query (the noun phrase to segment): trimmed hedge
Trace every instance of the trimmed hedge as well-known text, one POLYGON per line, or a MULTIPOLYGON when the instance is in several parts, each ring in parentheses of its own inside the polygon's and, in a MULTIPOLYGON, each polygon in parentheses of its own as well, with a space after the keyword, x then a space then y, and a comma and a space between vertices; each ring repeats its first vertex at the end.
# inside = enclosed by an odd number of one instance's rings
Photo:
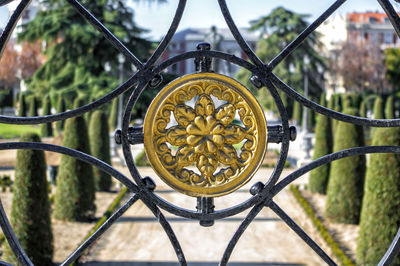
POLYGON ((394 101, 393 96, 389 96, 386 101, 385 108, 385 118, 388 119, 394 119, 394 101))
POLYGON ((360 117, 367 117, 367 110, 365 101, 362 101, 360 105, 360 117))
MULTIPOLYGON (((365 155, 353 156, 331 162, 331 166, 327 192, 326 210, 325 211, 326 216, 336 222, 354 224, 358 224, 359 220, 363 190, 365 167, 365 155)), ((354 147, 363 146, 364 142, 363 131, 362 127, 352 124, 339 121, 335 133, 333 151, 335 152, 354 147)), ((349 109, 344 112, 350 115, 359 115, 355 109, 349 109)))
POLYGON ((302 113, 303 109, 301 104, 297 101, 294 101, 293 116, 293 118, 296 122, 297 120, 297 126, 300 126, 302 123, 302 113))
MULTIPOLYGON (((17 151, 17 155, 13 196, 10 218, 10 222, 16 236, 24 250, 34 265, 52 265, 53 245, 53 238, 51 229, 50 210, 50 204, 48 198, 48 186, 46 178, 46 168, 44 152, 39 150, 31 150, 25 149, 17 151)), ((8 244, 6 243, 4 253, 4 260, 13 264, 20 265, 8 244)), ((40 142, 39 136, 33 133, 28 133, 21 137, 19 141, 40 142)))
POLYGON ((296 199, 311 220, 313 224, 320 233, 325 242, 329 245, 334 256, 340 261, 340 265, 349 266, 355 266, 354 262, 345 254, 338 243, 334 240, 325 226, 321 220, 317 216, 305 198, 300 193, 297 186, 291 184, 290 189, 296 199))
MULTIPOLYGON (((66 111, 66 107, 64 99, 62 96, 59 96, 57 104, 57 108, 56 110, 57 114, 60 113, 64 112, 66 111)), ((65 120, 58 120, 60 121, 56 121, 56 128, 58 133, 62 132, 64 128, 65 120)))
MULTIPOLYGON (((107 117, 102 110, 97 110, 92 113, 89 128, 89 134, 91 154, 95 157, 110 165, 111 165, 109 133, 109 129, 108 124, 107 117)), ((111 187, 112 183, 111 176, 103 171, 96 167, 93 167, 93 171, 96 188, 101 191, 109 191, 111 187)))
POLYGON ((376 97, 375 101, 374 102, 374 107, 373 111, 374 119, 384 119, 383 101, 381 97, 376 97))
MULTIPOLYGON (((332 148, 331 119, 324 115, 319 114, 317 117, 316 132, 313 160, 317 159, 332 152, 332 148)), ((330 165, 326 164, 315 169, 310 172, 308 187, 311 192, 326 194, 326 189, 329 177, 329 171, 330 165)), ((322 94, 320 105, 326 106, 325 94, 322 94)))
POLYGON ((109 118, 109 126, 111 130, 115 130, 117 126, 118 120, 118 97, 116 97, 112 102, 110 115, 109 118))
POLYGON ((37 101, 36 97, 32 96, 31 101, 29 103, 29 116, 31 117, 38 116, 37 105, 37 101))
POLYGON ((26 117, 27 115, 27 106, 25 94, 21 93, 19 98, 19 102, 18 115, 20 117, 26 117))
MULTIPOLYGON (((49 137, 53 136, 53 132, 52 123, 44 123, 42 124, 41 125, 41 137, 49 137)), ((51 104, 49 96, 46 96, 44 100, 43 101, 43 116, 50 115, 51 113, 51 104)))
MULTIPOLYGON (((376 265, 385 253, 396 233, 400 225, 400 154, 383 153, 381 154, 371 154, 366 176, 360 223, 360 227, 357 242, 357 263, 361 265, 376 265)), ((400 128, 376 128, 373 138, 372 145, 387 145, 400 146, 400 128)), ((392 265, 400 265, 400 258, 398 255, 392 265)))
MULTIPOLYGON (((73 221, 86 220, 93 217, 96 207, 94 203, 95 197, 95 186, 92 166, 68 155, 62 155, 57 180, 57 186, 55 199, 54 216, 56 219, 73 221)), ((90 152, 89 141, 84 117, 80 116, 67 119, 64 131, 63 146, 89 154, 90 152)), ((81 106, 80 100, 76 100, 74 107, 81 106)))

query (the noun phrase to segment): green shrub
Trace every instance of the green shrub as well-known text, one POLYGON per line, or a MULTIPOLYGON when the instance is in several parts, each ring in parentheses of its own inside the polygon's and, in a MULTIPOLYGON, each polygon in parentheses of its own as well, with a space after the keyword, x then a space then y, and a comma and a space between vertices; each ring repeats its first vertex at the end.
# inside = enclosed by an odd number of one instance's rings
POLYGON ((374 107, 373 111, 374 119, 384 119, 383 106, 383 101, 381 97, 376 97, 374 103, 374 107))
POLYGON ((342 96, 341 94, 335 94, 334 97, 335 100, 334 107, 337 112, 341 112, 343 111, 342 96))
MULTIPOLYGON (((95 196, 95 187, 92 166, 67 155, 62 155, 57 180, 56 196, 55 200, 54 215, 55 219, 75 221, 76 220, 85 220, 92 217, 96 208, 94 204, 95 196)), ((81 151, 88 154, 90 153, 89 142, 85 121, 83 116, 71 118, 66 120, 63 141, 63 146, 81 151)), ((75 106, 80 106, 79 100, 75 102, 75 106)))
MULTIPOLYGON (((337 112, 342 112, 342 98, 340 94, 335 94, 330 97, 333 97, 333 110, 337 112)), ((332 134, 333 136, 336 130, 336 127, 339 121, 340 120, 332 119, 331 122, 332 132, 332 134)))
POLYGON ((394 119, 394 102, 393 96, 389 96, 387 99, 385 107, 385 118, 388 119, 394 119))
POLYGON ((26 117, 27 115, 27 107, 25 94, 21 93, 19 99, 19 103, 18 116, 21 117, 26 117))
MULTIPOLYGON (((332 152, 332 140, 331 121, 327 116, 319 114, 317 117, 316 132, 313 159, 314 160, 328 154, 332 152)), ((329 177, 329 164, 325 164, 315 169, 310 172, 308 187, 311 192, 315 192, 323 194, 326 194, 326 189, 329 177)), ((325 106, 326 102, 324 95, 321 99, 320 105, 325 106)))
MULTIPOLYGON (((381 258, 385 253, 395 235, 400 225, 400 155, 384 153, 385 154, 371 154, 367 171, 365 183, 360 222, 360 228, 357 243, 357 263, 361 265, 377 265, 381 258)), ((399 128, 377 128, 374 133, 372 145, 387 145, 400 146, 400 132, 399 128)), ((392 265, 400 265, 400 257, 398 256, 392 265)))
POLYGON ((29 103, 29 115, 30 117, 37 116, 38 116, 37 105, 37 101, 36 97, 32 96, 32 97, 29 103))
MULTIPOLYGON (((108 164, 111 164, 110 152, 109 133, 108 123, 107 118, 105 114, 102 110, 96 110, 91 116, 89 131, 90 146, 92 155, 97 158, 108 164)), ((93 169, 94 175, 94 179, 96 184, 96 188, 101 191, 106 191, 110 190, 112 183, 111 176, 108 174, 95 167, 93 169)))
MULTIPOLYGON (((326 210, 325 209, 326 216, 330 218, 335 222, 355 224, 359 223, 359 218, 362 198, 365 169, 365 155, 349 157, 332 162, 331 165, 327 191, 326 210)), ((334 142, 333 151, 335 152, 353 147, 363 146, 363 132, 362 127, 352 124, 339 121, 336 130, 334 137, 334 142)), ((359 115, 355 109, 349 109, 344 112, 350 115, 359 115)))
POLYGON ((362 101, 360 105, 360 117, 367 117, 367 110, 365 101, 362 101))
POLYGON ((109 126, 111 130, 115 130, 117 128, 118 118, 118 97, 112 101, 110 117, 109 118, 109 126))
MULTIPOLYGON (((41 136, 44 137, 49 137, 53 136, 53 132, 52 123, 45 123, 41 124, 41 136)), ((43 101, 43 116, 50 115, 51 113, 51 106, 50 99, 47 95, 43 101)))
MULTIPOLYGON (((10 222, 19 241, 28 256, 32 261, 34 265, 52 265, 53 244, 52 246, 53 237, 51 229, 50 210, 50 205, 48 199, 48 190, 46 176, 46 168, 44 155, 44 151, 34 150, 18 150, 15 171, 15 184, 13 194, 10 222)), ((10 247, 6 243, 4 254, 4 260, 13 264, 19 264, 10 247)), ((20 141, 40 142, 39 136, 32 133, 21 136, 20 141)))
MULTIPOLYGON (((94 111, 89 111, 85 113, 84 116, 86 123, 89 124, 90 122, 91 116, 93 112, 94 111)), ((90 97, 89 102, 86 103, 88 104, 94 101, 94 98, 92 97, 90 97)))
MULTIPOLYGON (((66 111, 66 107, 65 102, 63 97, 59 96, 57 104, 57 106, 56 110, 57 114, 60 113, 64 112, 66 111)), ((56 121, 56 128, 58 133, 62 132, 64 127, 65 120, 58 120, 60 121, 56 121)))

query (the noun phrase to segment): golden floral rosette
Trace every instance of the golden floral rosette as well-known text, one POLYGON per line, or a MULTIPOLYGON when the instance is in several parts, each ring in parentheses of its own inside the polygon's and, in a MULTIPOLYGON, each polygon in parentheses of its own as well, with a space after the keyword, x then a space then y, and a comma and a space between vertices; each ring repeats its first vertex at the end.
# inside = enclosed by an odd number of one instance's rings
POLYGON ((267 129, 265 117, 261 107, 251 92, 238 82, 228 77, 212 73, 199 73, 185 76, 173 81, 161 90, 152 102, 147 112, 144 123, 144 142, 147 158, 155 171, 163 181, 176 190, 191 196, 215 197, 227 194, 236 190, 249 181, 261 164, 265 154, 267 143, 267 129))

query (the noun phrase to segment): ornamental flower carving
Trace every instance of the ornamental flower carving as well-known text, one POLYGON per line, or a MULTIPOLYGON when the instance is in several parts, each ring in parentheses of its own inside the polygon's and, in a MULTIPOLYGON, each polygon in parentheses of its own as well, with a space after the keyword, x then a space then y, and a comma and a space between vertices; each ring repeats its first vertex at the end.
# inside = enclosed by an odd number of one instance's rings
POLYGON ((172 145, 179 147, 175 155, 175 159, 178 166, 175 170, 178 176, 192 175, 193 182, 197 183, 204 182, 209 183, 221 182, 224 177, 234 175, 242 163, 233 145, 240 143, 247 137, 247 130, 241 126, 232 124, 236 113, 236 107, 231 103, 226 103, 215 109, 214 102, 208 94, 203 93, 199 95, 194 108, 183 104, 178 104, 172 112, 178 124, 179 125, 168 128, 166 132, 166 140, 172 145), (202 177, 183 168, 190 165, 195 165, 200 172, 202 177), (225 165, 230 167, 223 169, 214 176, 219 165, 225 165))

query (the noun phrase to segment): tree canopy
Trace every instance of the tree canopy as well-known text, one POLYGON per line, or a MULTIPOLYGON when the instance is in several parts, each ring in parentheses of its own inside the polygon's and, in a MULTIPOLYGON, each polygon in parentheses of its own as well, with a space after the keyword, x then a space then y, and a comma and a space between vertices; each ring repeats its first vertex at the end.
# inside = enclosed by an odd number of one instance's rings
MULTIPOLYGON (((271 11, 271 13, 256 20, 250 21, 252 31, 259 31, 261 35, 256 52, 257 56, 266 63, 275 57, 278 53, 298 36, 308 25, 306 19, 309 15, 295 13, 282 7, 279 7, 271 11)), ((309 93, 314 97, 319 97, 322 91, 323 71, 325 68, 325 61, 327 60, 318 53, 318 48, 323 47, 319 39, 321 35, 317 32, 312 32, 304 41, 301 45, 285 58, 281 63, 277 65, 273 71, 277 76, 290 86, 299 91, 303 91, 304 85, 305 57, 308 57, 310 62, 307 66, 309 78, 309 93)), ((238 74, 238 79, 245 84, 251 86, 248 80, 251 73, 245 70, 241 70, 238 74)), ((266 101, 271 100, 267 98, 266 101)))
MULTIPOLYGON (((47 60, 27 82, 28 88, 38 94, 44 95, 49 93, 55 103, 57 96, 62 96, 70 106, 76 97, 89 99, 91 95, 95 98, 101 97, 118 85, 117 73, 118 57, 119 51, 108 41, 71 6, 66 1, 56 0, 40 0, 45 9, 39 11, 35 19, 23 26, 23 30, 19 35, 19 40, 33 42, 37 40, 45 41, 46 47, 44 52, 47 60), (107 72, 107 65, 111 71, 107 72)), ((133 10, 127 7, 124 0, 85 0, 80 2, 139 58, 143 60, 147 57, 152 44, 139 36, 145 31, 135 25, 133 19, 133 10)), ((131 65, 127 61, 124 69, 130 69, 131 65)))

